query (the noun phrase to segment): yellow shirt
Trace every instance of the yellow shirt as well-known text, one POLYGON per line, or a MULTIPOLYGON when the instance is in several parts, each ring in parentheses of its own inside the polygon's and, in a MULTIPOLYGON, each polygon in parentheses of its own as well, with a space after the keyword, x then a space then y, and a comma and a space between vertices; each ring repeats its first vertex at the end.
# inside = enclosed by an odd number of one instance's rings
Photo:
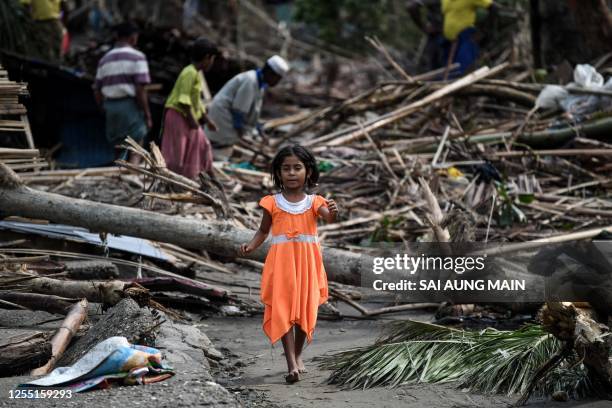
POLYGON ((61 9, 60 5, 62 0, 20 0, 22 5, 31 5, 31 13, 32 19, 36 21, 40 21, 60 18, 61 9))
POLYGON ((169 96, 164 107, 174 109, 186 116, 187 114, 181 105, 188 105, 194 117, 197 121, 202 117, 205 108, 202 102, 202 94, 204 78, 194 65, 190 64, 181 71, 169 96))
POLYGON ((444 23, 443 32, 445 37, 451 41, 455 40, 461 32, 467 28, 474 26, 476 21, 476 9, 479 7, 486 8, 490 7, 493 1, 491 0, 442 0, 442 12, 444 16, 444 23))

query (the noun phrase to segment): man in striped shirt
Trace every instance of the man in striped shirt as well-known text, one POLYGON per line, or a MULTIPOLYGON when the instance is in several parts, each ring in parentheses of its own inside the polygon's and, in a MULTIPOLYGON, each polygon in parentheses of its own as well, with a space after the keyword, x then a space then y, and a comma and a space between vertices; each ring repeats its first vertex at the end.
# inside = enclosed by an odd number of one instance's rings
MULTIPOLYGON (((104 110, 106 119, 106 136, 111 145, 117 145, 129 136, 141 144, 152 124, 145 85, 150 83, 148 64, 145 55, 134 48, 138 40, 138 30, 132 23, 122 23, 116 27, 117 35, 117 41, 114 48, 103 56, 98 65, 95 84, 95 94, 98 105, 104 110)), ((137 156, 132 155, 129 160, 134 163, 138 162, 137 156)))

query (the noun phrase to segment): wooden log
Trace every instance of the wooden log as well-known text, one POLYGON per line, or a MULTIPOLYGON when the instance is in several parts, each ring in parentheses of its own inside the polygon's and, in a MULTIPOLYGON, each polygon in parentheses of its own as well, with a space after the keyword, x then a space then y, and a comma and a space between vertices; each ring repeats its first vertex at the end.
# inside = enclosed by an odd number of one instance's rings
POLYGON ((544 329, 552 334, 560 340, 571 344, 587 369, 589 379, 598 394, 607 398, 612 397, 612 362, 610 358, 610 353, 612 342, 608 336, 609 328, 596 320, 593 310, 579 307, 570 302, 547 302, 541 311, 539 316, 544 329))
POLYGON ((127 287, 126 283, 118 280, 106 281, 80 281, 62 280, 43 277, 36 278, 21 282, 20 285, 35 293, 50 294, 67 298, 85 298, 93 303, 101 303, 109 305, 113 305, 117 303, 125 296, 124 291, 127 287))
POLYGON ((61 357, 68 346, 73 336, 77 332, 87 315, 87 311, 88 303, 86 299, 82 299, 71 308, 63 322, 62 325, 51 340, 52 356, 45 365, 33 370, 30 374, 34 376, 40 376, 49 373, 54 367, 57 360, 61 357))
POLYGON ((68 311, 79 299, 77 298, 67 298, 48 294, 28 293, 3 291, 0 294, 0 300, 4 300, 23 306, 31 310, 38 310, 65 315, 68 311))
POLYGON ((101 280, 106 279, 115 279, 119 277, 119 271, 116 265, 110 261, 90 260, 86 260, 82 261, 73 261, 65 262, 65 272, 69 278, 77 280, 88 280, 97 279, 101 280))
POLYGON ((38 332, 34 334, 23 335, 10 338, 4 341, 0 345, 0 377, 6 377, 23 374, 36 367, 49 361, 52 355, 52 347, 49 341, 49 335, 44 332, 38 332))
POLYGON ((176 291, 205 297, 211 299, 222 300, 226 300, 230 294, 229 290, 222 289, 202 282, 186 279, 166 277, 155 277, 153 278, 141 278, 125 280, 127 281, 125 282, 136 283, 152 291, 176 291))
MULTIPOLYGON (((205 249, 211 253, 227 257, 237 257, 239 245, 251 239, 255 231, 237 228, 228 222, 207 222, 165 215, 143 210, 101 203, 34 190, 23 185, 15 173, 0 162, 0 216, 15 215, 48 220, 52 222, 84 227, 97 232, 106 232, 137 237, 170 243, 186 248, 205 249)), ((359 284, 361 273, 371 272, 372 261, 368 256, 333 248, 323 248, 325 266, 329 279, 344 283, 359 284)), ((266 243, 251 254, 248 258, 264 261, 270 244, 266 243)))

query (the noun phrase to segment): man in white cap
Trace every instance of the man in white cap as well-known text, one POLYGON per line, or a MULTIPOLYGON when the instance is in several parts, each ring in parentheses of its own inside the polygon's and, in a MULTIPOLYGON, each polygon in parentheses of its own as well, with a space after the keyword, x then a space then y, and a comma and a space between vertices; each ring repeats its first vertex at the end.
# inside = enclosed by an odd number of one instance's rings
POLYGON ((239 74, 226 83, 223 87, 214 97, 207 109, 208 118, 217 126, 217 132, 206 127, 206 134, 212 143, 215 159, 227 159, 231 153, 232 147, 236 142, 246 134, 257 128, 264 94, 266 88, 275 86, 289 70, 289 65, 282 57, 275 55, 267 60, 263 67, 258 69, 247 71, 239 74))

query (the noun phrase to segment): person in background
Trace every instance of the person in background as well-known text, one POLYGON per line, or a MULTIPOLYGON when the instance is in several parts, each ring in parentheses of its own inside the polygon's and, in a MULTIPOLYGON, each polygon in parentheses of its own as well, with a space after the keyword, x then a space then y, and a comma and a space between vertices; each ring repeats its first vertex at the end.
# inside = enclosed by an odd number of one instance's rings
POLYGON ((66 32, 65 28, 61 20, 62 16, 62 8, 66 4, 61 0, 20 0, 21 4, 28 7, 33 21, 36 33, 36 38, 40 48, 39 52, 41 57, 50 62, 57 63, 61 61, 63 39, 66 32))
POLYGON ((442 35, 443 23, 440 0, 411 0, 408 5, 408 11, 414 23, 427 37, 423 54, 425 59, 424 65, 427 71, 435 70, 444 66, 446 62, 443 58, 443 53, 442 46, 444 39, 442 35), (425 19, 422 18, 425 13, 425 19))
POLYGON ((460 64, 459 68, 455 71, 453 71, 452 76, 462 75, 471 70, 479 55, 479 48, 475 38, 476 30, 475 26, 476 20, 476 12, 478 8, 488 8, 492 6, 494 0, 442 0, 442 11, 444 18, 443 34, 446 40, 444 46, 444 51, 447 67, 454 63, 460 64))
POLYGON ((262 68, 248 71, 239 74, 226 83, 223 87, 214 97, 208 108, 208 114, 210 118, 218 127, 217 131, 207 128, 207 134, 212 143, 215 156, 221 160, 226 160, 231 154, 232 146, 236 143, 246 134, 256 128, 260 131, 258 124, 263 99, 266 88, 276 86, 282 78, 289 70, 289 64, 281 57, 276 55, 268 59, 262 68))
MULTIPOLYGON (((97 103, 104 110, 106 119, 106 138, 114 147, 128 136, 141 144, 152 126, 152 122, 145 85, 151 83, 147 60, 144 54, 134 48, 138 41, 138 31, 136 26, 131 23, 127 22, 116 25, 116 32, 117 38, 115 47, 106 53, 99 62, 96 75, 94 90, 97 103)), ((139 156, 132 154, 129 161, 136 165, 139 161, 139 156)))
POLYGON ((217 129, 214 123, 208 119, 202 99, 202 95, 205 84, 205 79, 202 73, 208 71, 212 66, 215 59, 220 53, 217 47, 205 39, 197 39, 190 49, 192 63, 184 68, 179 75, 165 105, 165 109, 161 150, 168 168, 173 171, 194 180, 202 170, 214 178, 212 171, 212 148, 208 139, 201 126, 205 123, 212 132, 217 129))

